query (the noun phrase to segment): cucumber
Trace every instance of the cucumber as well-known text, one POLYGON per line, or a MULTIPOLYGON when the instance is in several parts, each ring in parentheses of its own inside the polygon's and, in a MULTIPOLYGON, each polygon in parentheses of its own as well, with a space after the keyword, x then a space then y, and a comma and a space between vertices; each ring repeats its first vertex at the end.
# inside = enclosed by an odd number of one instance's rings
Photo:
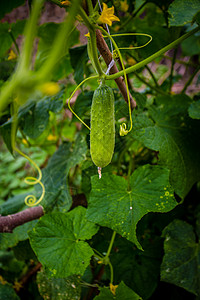
POLYGON ((97 167, 102 168, 106 166, 111 162, 114 150, 115 142, 115 129, 114 106, 114 95, 112 89, 103 84, 97 88, 94 93, 92 101, 91 114, 91 121, 90 144, 90 151, 92 159, 94 163, 97 167))

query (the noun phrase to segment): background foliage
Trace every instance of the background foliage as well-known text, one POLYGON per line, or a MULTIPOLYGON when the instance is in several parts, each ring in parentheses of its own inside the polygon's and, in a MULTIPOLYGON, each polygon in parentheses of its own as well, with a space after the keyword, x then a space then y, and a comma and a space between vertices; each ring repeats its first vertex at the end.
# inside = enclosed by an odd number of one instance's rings
MULTIPOLYGON (((137 108, 132 112, 133 130, 127 136, 121 137, 118 129, 123 120, 128 121, 128 107, 114 82, 110 80, 105 82, 114 89, 115 101, 116 141, 112 163, 103 169, 101 181, 97 175, 97 170, 91 159, 89 149, 89 132, 67 108, 66 100, 81 81, 94 73, 87 51, 86 29, 76 21, 75 26, 70 34, 69 45, 63 44, 62 54, 58 59, 52 80, 59 83, 61 90, 54 96, 32 95, 18 112, 18 124, 17 143, 20 149, 33 159, 42 169, 42 181, 46 189, 46 194, 41 203, 45 212, 45 216, 15 228, 12 233, 0 233, 0 299, 117 299, 121 300, 138 299, 200 299, 199 243, 200 227, 200 168, 200 92, 199 85, 200 81, 199 66, 200 45, 199 32, 182 42, 178 47, 157 58, 151 63, 128 76, 130 91, 137 103, 137 108), (113 231, 117 232, 107 265, 101 263, 109 247, 113 231), (115 295, 109 288, 111 272, 109 263, 113 266, 114 285, 118 285, 115 295)), ((198 26, 200 22, 200 0, 149 0, 121 1, 105 1, 109 7, 114 4, 115 14, 121 19, 110 28, 112 34, 129 32, 146 33, 152 35, 153 39, 149 45, 143 48, 134 50, 122 50, 124 64, 128 67, 150 56, 187 32, 198 26)), ((31 188, 23 182, 23 178, 34 174, 34 168, 26 160, 11 150, 11 128, 12 120, 9 107, 0 118, 1 149, 0 158, 0 215, 5 216, 27 209, 23 198, 31 193, 37 196, 42 192, 39 186, 31 188)), ((17 58, 9 59, 11 49, 19 56, 25 20, 20 19, 7 21, 8 14, 15 8, 25 4, 23 0, 0 2, 0 33, 1 37, 0 50, 0 85, 3 86, 16 68, 17 58)), ((53 41, 61 25, 46 18, 45 23, 38 25, 37 40, 34 55, 34 67, 37 71, 47 59, 53 41)), ((98 86, 97 80, 91 80, 83 86, 74 99, 74 111, 89 125, 93 92, 98 86)), ((115 39, 119 47, 129 47, 133 45, 142 45, 146 40, 142 37, 121 37, 115 39)), ((69 8, 60 8, 55 4, 44 3, 43 15, 49 7, 63 12, 69 8)), ((106 66, 101 58, 101 63, 106 72, 106 66)), ((26 3, 27 10, 32 1, 26 3)))

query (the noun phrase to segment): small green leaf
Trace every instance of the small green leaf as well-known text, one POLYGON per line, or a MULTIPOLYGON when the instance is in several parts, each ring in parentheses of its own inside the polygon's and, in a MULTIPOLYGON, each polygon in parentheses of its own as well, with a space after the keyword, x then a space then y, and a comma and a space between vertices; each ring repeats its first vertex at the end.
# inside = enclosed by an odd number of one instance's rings
POLYGON ((192 103, 189 107, 188 112, 189 112, 189 116, 193 119, 200 119, 200 100, 197 101, 192 103))
POLYGON ((137 169, 131 176, 129 187, 127 182, 123 177, 107 174, 103 174, 102 178, 99 180, 98 176, 92 176, 92 190, 90 196, 89 203, 86 216, 89 220, 97 223, 97 224, 111 228, 120 234, 136 244, 139 249, 143 249, 142 248, 136 237, 136 227, 139 220, 146 214, 150 212, 167 212, 174 208, 177 204, 174 198, 173 191, 169 184, 169 172, 168 170, 158 166, 145 165, 137 169))
POLYGON ((91 256, 93 255, 93 251, 90 247, 84 240, 89 239, 98 231, 98 227, 93 223, 89 222, 85 217, 86 209, 82 207, 78 207, 66 214, 62 213, 54 213, 43 216, 30 234, 30 239, 31 245, 36 254, 43 265, 48 268, 52 276, 63 278, 74 274, 78 274, 82 275, 89 264, 91 256))
POLYGON ((75 275, 65 278, 48 278, 44 270, 42 269, 37 275, 37 282, 39 290, 40 293, 44 300, 49 300, 47 299, 56 300, 64 300, 62 299, 69 300, 79 300, 80 298, 81 287, 80 286, 80 277, 75 275))
POLYGON ((93 299, 97 300, 115 300, 113 299, 120 300, 142 300, 142 298, 138 295, 131 289, 125 285, 123 281, 118 285, 117 289, 116 287, 115 296, 110 290, 110 289, 105 287, 101 288, 100 289, 100 294, 93 299))
POLYGON ((181 26, 186 24, 192 22, 194 16, 200 9, 200 1, 198 0, 175 0, 169 7, 168 11, 170 15, 169 22, 170 26, 181 26))
POLYGON ((200 253, 199 244, 196 243, 196 237, 193 230, 193 227, 185 222, 180 220, 175 220, 165 228, 163 232, 163 236, 165 237, 164 246, 164 252, 165 252, 163 260, 161 267, 161 280, 171 283, 183 288, 192 293, 196 295, 200 295, 200 266, 199 259, 200 253))

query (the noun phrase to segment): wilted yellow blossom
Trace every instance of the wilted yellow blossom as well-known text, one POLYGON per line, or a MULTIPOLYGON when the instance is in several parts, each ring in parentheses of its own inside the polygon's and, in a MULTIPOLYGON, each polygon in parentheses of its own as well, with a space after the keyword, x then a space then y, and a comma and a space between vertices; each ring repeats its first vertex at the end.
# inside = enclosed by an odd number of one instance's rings
POLYGON ((117 285, 113 285, 111 282, 110 284, 110 289, 113 295, 117 294, 116 293, 116 288, 119 286, 117 285))
POLYGON ((131 65, 135 65, 136 64, 136 60, 133 58, 131 57, 127 59, 128 64, 131 65))
POLYGON ((70 1, 66 0, 65 1, 61 1, 61 4, 67 6, 71 4, 70 1))
POLYGON ((57 83, 53 82, 47 82, 40 86, 40 89, 42 93, 48 96, 52 96, 58 93, 60 89, 59 85, 57 83))
POLYGON ((104 3, 103 4, 103 10, 100 17, 99 17, 98 21, 102 23, 109 24, 107 25, 112 26, 112 22, 115 21, 120 21, 120 19, 116 16, 114 14, 114 6, 110 7, 112 8, 108 8, 108 6, 104 3))
POLYGON ((8 60, 13 60, 17 58, 17 56, 13 50, 11 49, 9 53, 8 60))
POLYGON ((128 10, 129 6, 127 3, 127 0, 122 1, 120 2, 121 6, 121 8, 120 6, 121 11, 126 12, 128 10))
POLYGON ((50 134, 49 134, 47 138, 48 141, 56 141, 57 140, 57 136, 50 134))

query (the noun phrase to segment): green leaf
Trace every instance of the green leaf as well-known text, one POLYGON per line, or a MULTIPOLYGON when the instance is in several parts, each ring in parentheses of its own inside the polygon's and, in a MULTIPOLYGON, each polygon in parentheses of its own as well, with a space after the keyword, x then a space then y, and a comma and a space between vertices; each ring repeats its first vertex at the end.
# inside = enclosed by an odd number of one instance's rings
MULTIPOLYGON (((90 113, 92 101, 93 92, 89 91, 90 92, 86 91, 86 92, 80 94, 77 98, 74 107, 73 105, 73 109, 78 116, 84 118, 87 116, 88 119, 90 119, 90 113)), ((76 121, 77 123, 77 119, 74 115, 74 117, 76 121)))
POLYGON ((173 191, 169 184, 169 172, 168 170, 158 166, 145 165, 137 169, 132 175, 129 183, 122 177, 108 174, 104 174, 100 181, 97 176, 92 176, 92 190, 90 196, 89 203, 86 216, 89 220, 97 223, 97 224, 111 228, 127 239, 135 243, 138 248, 142 250, 142 248, 136 237, 136 227, 138 222, 143 216, 149 212, 167 212, 175 207, 177 203, 176 202, 173 195, 173 191))
POLYGON ((176 192, 181 198, 185 197, 194 183, 200 179, 200 171, 199 167, 200 161, 199 150, 200 142, 199 138, 200 132, 200 124, 198 120, 192 120, 188 115, 188 108, 192 100, 186 95, 176 95, 172 97, 168 96, 162 96, 157 98, 156 101, 157 106, 153 105, 149 110, 149 115, 146 113, 137 114, 133 122, 133 129, 132 134, 134 138, 138 140, 151 150, 159 151, 159 163, 170 169, 170 181, 176 192))
POLYGON ((116 289, 116 293, 114 296, 113 294, 110 290, 110 289, 105 287, 101 288, 100 289, 100 294, 93 299, 97 300, 115 300, 113 299, 120 300, 138 300, 142 299, 140 296, 135 293, 135 292, 125 285, 123 281, 122 281, 118 286, 116 289))
MULTIPOLYGON (((25 22, 25 20, 21 20, 14 23, 12 23, 10 24, 6 22, 4 23, 0 23, 0 33, 1 37, 0 52, 0 57, 4 56, 11 46, 13 42, 13 41, 9 33, 9 30, 11 30, 13 35, 15 39, 19 36, 18 35, 23 33, 25 22)), ((1 3, 0 5, 1 7, 1 3)))
POLYGON ((43 265, 48 268, 48 269, 53 276, 58 277, 66 277, 74 274, 78 274, 82 275, 89 264, 91 256, 93 255, 93 251, 90 247, 84 240, 89 239, 98 231, 98 227, 93 223, 89 222, 85 217, 86 209, 82 207, 78 207, 66 214, 62 213, 54 213, 43 216, 38 223, 32 232, 30 232, 30 239, 31 245, 36 254, 43 265))
MULTIPOLYGON (((152 218, 156 214, 147 214, 139 223, 137 232, 141 242, 144 251, 138 250, 132 243, 127 240, 117 236, 114 244, 113 249, 117 249, 117 251, 112 251, 110 258, 113 267, 114 277, 114 282, 117 283, 123 280, 125 284, 129 286, 132 289, 144 299, 149 299, 155 290, 159 281, 160 271, 160 266, 162 258, 162 247, 163 249, 162 241, 160 237, 155 237, 155 232, 153 232, 152 228, 156 223, 156 218, 154 218, 146 225, 149 227, 145 227, 145 230, 141 232, 140 228, 148 217, 152 218), (154 224, 151 226, 152 222, 154 224)), ((164 217, 160 215, 161 219, 164 217)), ((156 233, 158 230, 156 227, 156 233)))
POLYGON ((9 214, 17 213, 19 211, 26 207, 26 206, 24 201, 25 197, 29 195, 29 193, 25 193, 23 194, 17 195, 13 197, 10 198, 2 204, 0 206, 0 215, 5 216, 9 214))
MULTIPOLYGON (((199 33, 198 33, 194 35, 193 35, 185 40, 181 43, 181 46, 183 53, 184 56, 191 56, 200 54, 200 52, 199 33)), ((197 83, 196 84, 197 86, 197 83)))
POLYGON ((42 269, 37 275, 37 282, 39 290, 40 293, 44 300, 49 300, 47 299, 56 300, 64 300, 62 299, 69 300, 79 300, 80 298, 81 287, 80 286, 80 277, 75 275, 65 278, 48 278, 44 270, 42 269))
POLYGON ((12 285, 11 284, 7 284, 3 285, 0 281, 0 299, 5 300, 20 300, 20 299, 17 295, 12 287, 12 285))
POLYGON ((189 116, 193 119, 200 119, 200 100, 197 101, 190 104, 192 105, 190 105, 188 110, 189 116))
POLYGON ((79 47, 69 49, 70 56, 71 62, 71 64, 75 72, 74 74, 74 78, 78 85, 83 79, 84 71, 85 64, 88 59, 87 48, 87 46, 81 46, 79 47))
POLYGON ((4 1, 0 1, 0 18, 1 20, 4 16, 6 14, 10 12, 15 8, 19 6, 24 4, 25 2, 25 0, 8 0, 7 2, 6 0, 6 5, 4 1))
POLYGON ((171 283, 183 288, 192 293, 196 295, 200 295, 200 266, 199 259, 200 253, 199 244, 196 243, 196 237, 193 230, 192 226, 185 222, 180 220, 175 220, 165 228, 163 232, 163 236, 165 237, 164 246, 164 253, 163 261, 161 267, 161 280, 171 283))
POLYGON ((192 22, 194 16, 200 9, 200 1, 198 0, 175 0, 169 7, 168 11, 170 15, 169 20, 170 27, 171 26, 181 26, 186 24, 192 22))
MULTIPOLYGON (((74 167, 78 164, 85 160, 85 156, 87 151, 87 145, 84 136, 78 135, 75 141, 74 145, 71 143, 63 143, 50 159, 47 166, 43 171, 42 181, 44 185, 46 190, 44 199, 42 201, 42 205, 47 213, 48 210, 56 209, 64 212, 70 209, 71 203, 71 196, 68 189, 67 180, 68 175, 70 168, 74 167)), ((42 189, 38 188, 37 191, 40 195, 42 189)))

